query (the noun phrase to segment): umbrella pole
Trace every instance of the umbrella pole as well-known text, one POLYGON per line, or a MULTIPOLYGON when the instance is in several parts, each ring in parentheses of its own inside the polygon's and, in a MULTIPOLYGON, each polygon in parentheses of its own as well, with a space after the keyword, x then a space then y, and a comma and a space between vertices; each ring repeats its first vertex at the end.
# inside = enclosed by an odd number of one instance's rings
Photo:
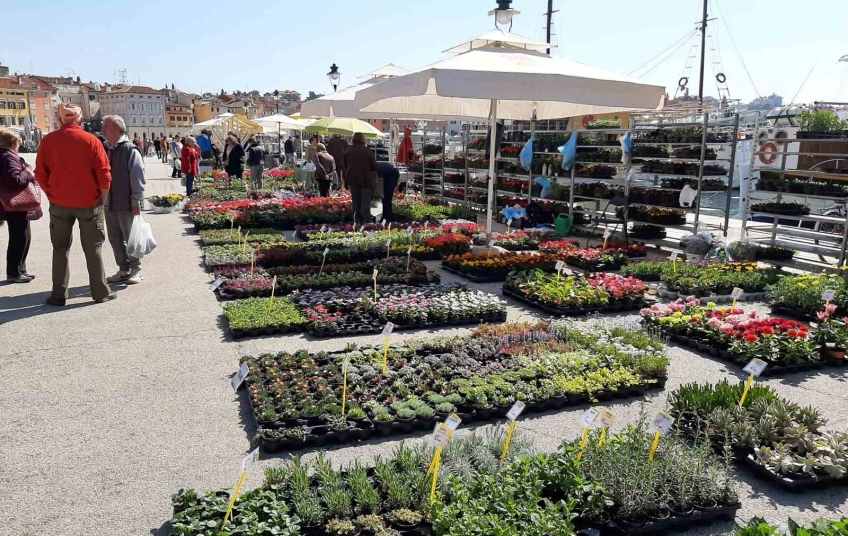
POLYGON ((497 115, 498 101, 494 98, 491 102, 490 125, 490 152, 489 156, 490 160, 489 171, 487 212, 486 226, 487 236, 487 243, 491 238, 493 218, 493 207, 496 202, 496 198, 494 194, 495 177, 497 162, 496 156, 498 150, 496 137, 497 131, 497 115))

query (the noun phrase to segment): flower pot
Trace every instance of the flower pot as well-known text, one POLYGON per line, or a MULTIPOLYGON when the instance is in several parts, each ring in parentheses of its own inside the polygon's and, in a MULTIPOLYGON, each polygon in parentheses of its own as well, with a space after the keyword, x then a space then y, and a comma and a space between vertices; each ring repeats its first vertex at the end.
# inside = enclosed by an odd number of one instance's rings
POLYGON ((694 508, 690 505, 682 505, 674 503, 669 504, 669 509, 670 513, 676 517, 682 517, 684 518, 693 516, 694 508))
POLYGON ((650 521, 654 523, 662 523, 667 522, 670 518, 670 510, 664 507, 661 507, 656 510, 648 513, 647 516, 650 521))
POLYGON ((846 349, 842 348, 825 346, 820 350, 824 358, 835 360, 841 360, 845 358, 846 353, 846 349))

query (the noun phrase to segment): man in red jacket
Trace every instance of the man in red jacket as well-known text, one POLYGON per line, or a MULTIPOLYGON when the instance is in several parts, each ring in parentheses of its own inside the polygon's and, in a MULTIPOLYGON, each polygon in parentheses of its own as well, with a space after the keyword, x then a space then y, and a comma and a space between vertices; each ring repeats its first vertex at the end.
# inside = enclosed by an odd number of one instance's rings
POLYGON ((88 267, 91 297, 99 304, 117 298, 107 284, 101 252, 105 236, 105 222, 104 207, 111 181, 110 164, 102 143, 94 136, 80 129, 81 109, 73 104, 64 103, 59 106, 59 114, 62 125, 60 129, 45 136, 39 146, 36 163, 35 177, 50 202, 50 231, 53 248, 53 290, 46 303, 55 306, 64 306, 67 299, 69 276, 68 258, 72 239, 74 222, 79 221, 81 243, 88 267))

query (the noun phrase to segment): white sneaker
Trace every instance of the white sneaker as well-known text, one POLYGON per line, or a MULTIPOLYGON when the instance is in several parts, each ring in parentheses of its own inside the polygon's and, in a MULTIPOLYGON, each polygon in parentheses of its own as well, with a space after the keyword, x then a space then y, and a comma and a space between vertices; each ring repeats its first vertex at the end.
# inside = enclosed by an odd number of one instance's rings
POLYGON ((141 269, 135 269, 130 271, 126 280, 126 285, 131 285, 138 284, 142 282, 144 278, 141 269))
POLYGON ((123 282, 131 275, 127 272, 121 271, 119 270, 115 275, 106 278, 107 282, 112 283, 116 283, 123 282))

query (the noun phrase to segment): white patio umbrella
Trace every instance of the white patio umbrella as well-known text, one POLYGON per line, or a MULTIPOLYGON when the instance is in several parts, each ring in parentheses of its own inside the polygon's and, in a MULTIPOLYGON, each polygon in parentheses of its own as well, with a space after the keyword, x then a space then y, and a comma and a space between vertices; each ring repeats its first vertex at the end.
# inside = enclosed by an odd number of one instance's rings
POLYGON ((510 44, 496 42, 455 56, 406 75, 395 77, 356 92, 355 106, 362 113, 374 113, 391 116, 490 118, 491 125, 491 153, 487 231, 491 232, 496 162, 496 124, 499 119, 526 120, 531 118, 546 119, 657 109, 661 107, 665 89, 611 72, 510 44))

